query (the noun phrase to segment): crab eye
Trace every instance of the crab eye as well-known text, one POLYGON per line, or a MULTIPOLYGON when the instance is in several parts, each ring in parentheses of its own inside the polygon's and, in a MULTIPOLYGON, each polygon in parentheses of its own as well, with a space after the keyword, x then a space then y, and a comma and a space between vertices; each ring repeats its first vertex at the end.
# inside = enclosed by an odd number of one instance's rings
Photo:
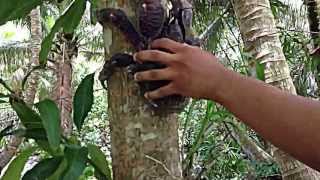
POLYGON ((147 11, 147 6, 149 6, 145 3, 143 3, 142 6, 143 10, 146 11, 147 11))

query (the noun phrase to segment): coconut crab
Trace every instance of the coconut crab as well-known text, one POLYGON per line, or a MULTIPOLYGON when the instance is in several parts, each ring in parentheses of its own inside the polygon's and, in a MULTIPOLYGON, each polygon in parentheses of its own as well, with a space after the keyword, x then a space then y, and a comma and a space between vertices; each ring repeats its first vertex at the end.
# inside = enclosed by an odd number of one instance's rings
MULTIPOLYGON (((197 39, 187 35, 187 30, 191 29, 192 15, 192 9, 189 7, 182 7, 180 3, 172 2, 173 6, 171 10, 167 11, 162 1, 163 0, 141 0, 138 5, 138 9, 137 13, 138 19, 138 26, 137 30, 130 21, 124 11, 120 9, 109 8, 103 9, 97 12, 98 21, 103 25, 111 25, 116 27, 125 37, 132 46, 136 52, 143 50, 150 49, 150 43, 154 40, 160 38, 168 38, 183 43, 187 43, 191 45, 199 45, 200 43, 197 39)), ((137 72, 153 69, 165 68, 165 65, 159 63, 149 62, 141 64, 134 61, 132 55, 124 53, 116 53, 104 65, 102 70, 99 75, 99 79, 105 89, 106 88, 105 83, 112 75, 117 68, 127 68, 129 74, 133 75, 137 72)), ((174 104, 178 104, 184 101, 186 99, 178 95, 173 95, 150 102, 153 107, 168 106, 174 102, 174 104)), ((150 81, 146 82, 138 82, 142 96, 145 92, 152 91, 168 84, 170 81, 150 81)))

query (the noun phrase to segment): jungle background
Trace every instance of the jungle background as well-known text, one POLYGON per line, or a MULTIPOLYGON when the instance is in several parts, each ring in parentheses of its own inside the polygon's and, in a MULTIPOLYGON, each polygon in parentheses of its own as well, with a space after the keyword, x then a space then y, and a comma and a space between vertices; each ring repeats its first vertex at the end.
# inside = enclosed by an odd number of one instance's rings
MULTIPOLYGON (((110 179, 112 175, 116 177, 111 157, 110 116, 108 94, 97 79, 105 60, 105 45, 110 38, 100 24, 97 23, 92 11, 96 1, 69 0, 59 1, 31 1, 39 5, 29 12, 25 9, 31 4, 16 8, 0 0, 0 17, 10 17, 1 20, 0 33, 0 105, 0 169, 2 179, 36 179, 59 179, 61 172, 65 179, 110 179), (39 133, 33 134, 22 127, 29 126, 26 122, 33 112, 39 113, 41 118, 48 119, 43 113, 48 112, 49 116, 58 117, 60 124, 46 124, 52 127, 61 128, 62 140, 65 144, 63 156, 54 140, 55 133, 44 126, 49 138, 50 147, 56 147, 55 152, 44 148, 49 145, 41 143, 39 133), (20 115, 12 102, 17 95, 30 108, 20 115), (79 112, 78 106, 89 108, 89 114, 79 112), (65 159, 56 158, 69 155, 73 158, 66 158, 67 165, 62 165, 65 159), (90 156, 89 161, 81 160, 83 153, 90 156), (60 17, 70 17, 72 21, 63 22, 60 17), (58 22, 71 25, 57 27, 58 22), (82 105, 93 100, 92 108, 88 105, 82 105), (94 82, 93 89, 87 88, 94 82), (76 116, 84 115, 79 121, 76 116), (11 17, 4 15, 13 12, 11 17), (79 19, 79 23, 70 23, 79 19), (41 65, 45 61, 46 67, 41 65), (49 172, 45 176, 42 172, 49 172), (77 13, 81 15, 70 16, 77 13)), ((184 179, 320 179, 318 173, 284 155, 276 157, 274 147, 248 127, 241 123, 226 109, 212 101, 191 99, 183 112, 178 115, 178 135, 180 140, 179 149, 184 179)), ((318 56, 320 3, 316 0, 271 0, 269 1, 256 1, 258 6, 260 2, 269 4, 282 48, 297 94, 318 100, 320 95, 319 62, 318 56)), ((241 33, 241 13, 237 12, 246 1, 193 0, 192 4, 194 13, 193 30, 202 41, 202 48, 215 54, 226 67, 245 75, 265 80, 263 67, 251 60, 252 56, 246 42, 250 41, 241 33)), ((22 3, 18 0, 14 0, 13 3, 22 3)), ((160 163, 153 158, 154 163, 160 163)))

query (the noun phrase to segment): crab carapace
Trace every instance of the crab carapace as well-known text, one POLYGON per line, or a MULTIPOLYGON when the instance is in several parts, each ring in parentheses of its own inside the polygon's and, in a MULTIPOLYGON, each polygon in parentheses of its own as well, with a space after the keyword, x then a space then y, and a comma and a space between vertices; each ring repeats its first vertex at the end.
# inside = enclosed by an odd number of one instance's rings
MULTIPOLYGON (((199 46, 199 41, 193 37, 188 37, 185 31, 189 28, 191 20, 185 18, 192 18, 192 10, 189 8, 174 7, 169 11, 166 10, 161 0, 140 0, 138 7, 137 15, 138 19, 138 26, 136 29, 123 10, 119 9, 109 8, 103 9, 97 12, 98 21, 103 25, 111 25, 117 28, 125 37, 132 46, 136 52, 142 50, 150 49, 150 43, 154 40, 160 38, 168 38, 178 42, 199 46)), ((133 60, 133 56, 131 54, 121 53, 115 53, 104 65, 102 70, 99 75, 99 79, 105 89, 106 88, 105 83, 112 75, 117 68, 126 68, 129 74, 134 74, 137 72, 153 69, 165 68, 165 65, 154 62, 138 63, 133 60)), ((174 95, 155 100, 149 103, 154 107, 167 107, 173 104, 176 106, 185 102, 185 98, 179 95, 174 95)), ((138 83, 142 96, 145 92, 152 91, 168 84, 170 81, 146 81, 138 83)))

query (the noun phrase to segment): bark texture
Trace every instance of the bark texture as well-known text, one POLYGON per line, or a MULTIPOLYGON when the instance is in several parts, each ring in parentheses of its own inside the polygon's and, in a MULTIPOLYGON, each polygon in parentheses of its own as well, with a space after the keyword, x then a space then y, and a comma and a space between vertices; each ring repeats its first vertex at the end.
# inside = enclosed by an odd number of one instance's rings
MULTIPOLYGON (((163 180, 182 179, 182 175, 181 160, 179 151, 178 134, 178 121, 177 114, 173 113, 168 113, 164 111, 156 114, 149 108, 146 101, 139 94, 139 90, 137 84, 123 71, 119 70, 112 77, 108 83, 108 99, 110 119, 111 139, 111 147, 113 174, 115 180, 122 180, 129 179, 140 180, 159 179, 163 180)), ((130 52, 131 48, 122 35, 114 27, 106 26, 104 29, 104 34, 106 54, 107 59, 115 53, 120 52, 130 52)), ((127 14, 131 18, 132 22, 136 22, 136 16, 135 12, 138 0, 119 0, 111 6, 123 9, 127 14)))
POLYGON ((59 52, 54 55, 55 59, 56 67, 55 71, 56 75, 56 81, 54 85, 54 91, 53 93, 55 102, 60 110, 61 127, 62 129, 63 135, 67 137, 71 135, 73 122, 71 117, 72 109, 72 59, 77 53, 77 43, 71 34, 66 37, 62 32, 59 36, 59 43, 60 49, 56 50, 59 52))
MULTIPOLYGON (((42 31, 40 13, 40 7, 37 7, 37 8, 31 11, 29 15, 30 16, 31 26, 31 41, 30 45, 31 53, 31 58, 30 63, 32 67, 38 65, 39 63, 39 54, 41 46, 42 36, 42 31)), ((12 158, 17 152, 19 147, 23 140, 22 138, 16 136, 12 136, 9 141, 7 146, 3 149, 2 150, 0 154, 0 171, 9 163, 12 158)), ((39 73, 35 72, 28 78, 27 87, 25 93, 25 102, 28 104, 33 104, 35 97, 38 85, 39 73)))
MULTIPOLYGON (((254 70, 256 63, 262 64, 265 68, 264 72, 265 76, 265 82, 293 94, 297 94, 290 75, 290 71, 283 53, 277 30, 275 24, 274 18, 271 10, 269 0, 234 0, 233 4, 235 12, 239 21, 240 29, 242 37, 245 43, 245 48, 252 58, 250 64, 254 70)), ((274 148, 274 158, 279 164, 281 168, 283 179, 288 180, 310 180, 319 179, 319 175, 317 171, 315 171, 291 157, 287 154, 276 148, 274 148)))

